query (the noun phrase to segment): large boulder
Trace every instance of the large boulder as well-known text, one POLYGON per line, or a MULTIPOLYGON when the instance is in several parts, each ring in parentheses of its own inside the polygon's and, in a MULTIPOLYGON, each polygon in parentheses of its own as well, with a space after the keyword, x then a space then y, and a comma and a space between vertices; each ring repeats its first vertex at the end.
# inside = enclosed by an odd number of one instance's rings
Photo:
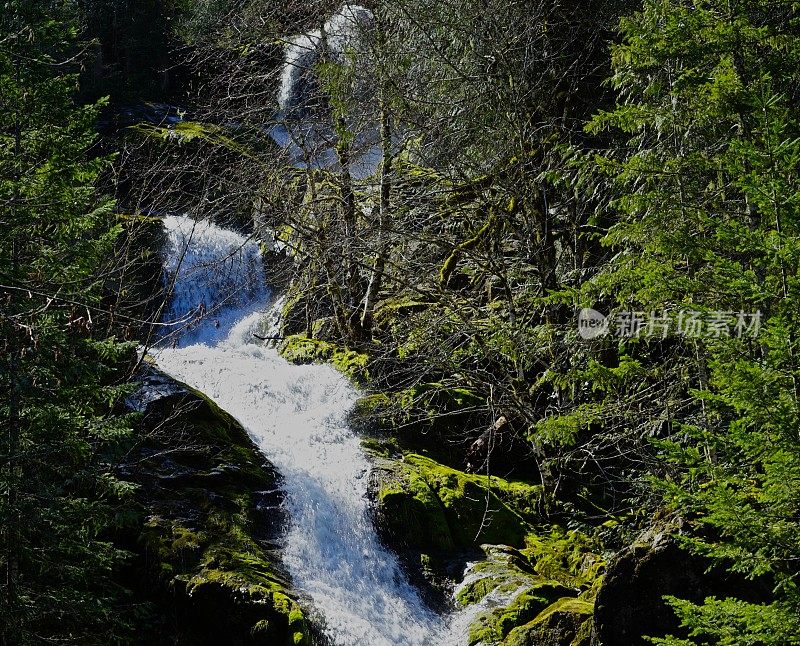
POLYGON ((541 612, 530 622, 511 631, 506 639, 502 642, 502 646, 589 646, 591 639, 591 621, 593 609, 592 603, 581 599, 571 598, 562 598, 549 606, 541 612))
POLYGON ((526 541, 529 546, 522 550, 500 545, 484 545, 485 560, 471 564, 462 583, 456 589, 456 600, 463 605, 473 606, 474 618, 470 624, 466 642, 470 646, 589 646, 592 624, 591 620, 596 592, 602 576, 602 558, 590 551, 587 537, 577 532, 555 532, 549 536, 529 536, 526 541))
POLYGON ((482 543, 504 543, 521 547, 533 521, 536 517, 536 506, 541 494, 541 486, 463 472, 438 463, 428 457, 408 453, 399 460, 390 460, 376 456, 372 486, 379 529, 389 542, 400 547, 415 549, 425 553, 451 552, 458 549, 476 548, 482 543))
POLYGON ((603 646, 644 646, 651 643, 644 637, 661 637, 671 634, 685 637, 686 633, 670 606, 662 599, 666 594, 698 603, 710 596, 727 597, 734 595, 749 601, 763 600, 769 589, 758 582, 746 581, 739 575, 732 574, 720 567, 712 567, 710 562, 681 548, 677 541, 664 533, 651 532, 649 536, 620 552, 610 562, 597 596, 594 617, 594 643, 603 646))
POLYGON ((570 632, 574 624, 579 625, 591 616, 592 604, 572 597, 560 597, 559 594, 572 592, 564 589, 556 582, 538 581, 514 595, 508 604, 480 613, 472 623, 469 632, 468 645, 487 644, 502 644, 508 646, 570 646, 570 642, 577 632, 577 627, 570 632), (565 612, 556 613, 557 621, 551 621, 554 609, 563 605, 568 601, 574 601, 580 609, 579 618, 572 621, 571 605, 566 606, 565 612), (564 637, 569 633, 569 640, 551 638, 555 633, 564 637))
POLYGON ((311 634, 297 594, 290 585, 279 558, 276 541, 284 524, 280 477, 238 423, 201 394, 150 367, 139 376, 140 387, 127 404, 141 415, 135 442, 121 465, 122 476, 137 486, 136 495, 140 516, 119 539, 120 545, 135 554, 128 569, 121 573, 122 583, 132 589, 145 612, 140 633, 142 643, 211 645, 215 644, 281 646, 311 645, 311 634))

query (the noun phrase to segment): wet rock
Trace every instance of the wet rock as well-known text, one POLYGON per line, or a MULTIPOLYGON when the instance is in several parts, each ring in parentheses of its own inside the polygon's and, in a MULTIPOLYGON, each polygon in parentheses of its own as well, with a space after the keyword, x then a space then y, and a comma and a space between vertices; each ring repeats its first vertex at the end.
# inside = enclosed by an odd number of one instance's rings
POLYGON ((591 619, 596 592, 602 579, 602 559, 591 551, 592 539, 578 532, 555 531, 549 535, 529 535, 526 539, 527 548, 517 549, 503 545, 482 545, 486 560, 471 564, 455 593, 457 601, 463 605, 476 605, 480 610, 469 628, 469 644, 508 646, 589 646, 592 626, 591 619))
POLYGON ((146 367, 140 379, 141 389, 129 398, 129 406, 142 414, 135 445, 130 450, 120 470, 124 477, 138 486, 136 496, 141 516, 119 543, 135 555, 130 568, 121 574, 124 584, 135 591, 138 602, 150 611, 141 638, 148 644, 262 644, 272 646, 311 644, 311 633, 296 592, 291 588, 275 549, 284 521, 280 477, 252 442, 243 427, 204 396, 150 367, 146 367))
MULTIPOLYGON (((480 643, 525 644, 529 643, 521 636, 527 633, 521 629, 525 628, 532 632, 544 634, 544 630, 533 629, 533 620, 541 615, 550 616, 546 612, 559 598, 560 586, 555 582, 543 582, 535 584, 516 594, 508 605, 480 614, 470 627, 469 646, 480 643)), ((538 641, 530 641, 537 646, 549 646, 550 642, 538 641)), ((561 646, 563 642, 553 642, 553 646, 561 646)), ((591 615, 591 604, 587 606, 591 615)), ((569 644, 565 641, 564 646, 569 644)))
POLYGON ((709 570, 710 562, 681 548, 675 540, 662 534, 655 535, 623 550, 609 563, 605 577, 597 596, 593 627, 596 641, 603 646, 643 646, 650 643, 644 636, 662 637, 668 634, 686 636, 671 608, 663 600, 664 594, 699 602, 709 596, 724 598, 735 594, 755 603, 768 597, 768 587, 758 582, 747 581, 718 567, 709 570))
POLYGON ((549 580, 536 572, 534 565, 523 553, 508 546, 500 545, 482 545, 487 559, 473 564, 461 584, 456 588, 455 597, 460 604, 467 605, 480 602, 489 595, 510 598, 517 592, 524 590, 539 590, 543 593, 547 590, 547 597, 553 600, 563 596, 578 596, 579 589, 570 588, 554 580, 549 580))
POLYGON ((447 552, 455 549, 474 548, 485 542, 522 545, 531 521, 536 517, 535 506, 542 489, 535 485, 462 472, 440 464, 424 456, 407 454, 399 461, 376 458, 376 467, 373 471, 372 488, 376 502, 376 512, 379 528, 389 542, 425 552, 447 552))
POLYGON ((589 646, 591 635, 591 620, 593 609, 592 604, 584 600, 572 598, 562 598, 549 606, 540 613, 530 622, 511 631, 503 642, 501 646, 589 646))

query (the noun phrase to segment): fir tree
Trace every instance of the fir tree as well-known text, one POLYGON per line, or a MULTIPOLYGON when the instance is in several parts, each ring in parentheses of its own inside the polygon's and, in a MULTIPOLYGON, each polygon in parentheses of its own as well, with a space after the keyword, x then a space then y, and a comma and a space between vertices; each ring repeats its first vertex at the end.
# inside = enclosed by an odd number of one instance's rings
POLYGON ((120 620, 115 609, 119 592, 109 575, 122 554, 99 535, 110 526, 126 488, 110 475, 108 449, 129 432, 126 420, 111 413, 121 393, 114 370, 127 348, 103 337, 101 308, 106 276, 103 271, 119 231, 110 201, 97 196, 95 185, 110 160, 92 155, 97 106, 75 106, 77 45, 74 6, 68 2, 9 0, 0 15, 0 284, 0 391, 0 428, 0 565, 0 643, 22 644, 61 640, 73 643, 111 643, 119 634, 120 620))
MULTIPOLYGON (((677 314, 681 310, 696 310, 710 317, 725 311, 727 332, 677 340, 669 357, 662 348, 649 358, 647 379, 659 374, 690 397, 683 407, 666 411, 667 440, 656 442, 671 469, 661 472, 660 489, 675 512, 694 521, 697 531, 688 546, 753 579, 763 576, 774 583, 774 603, 747 604, 735 589, 728 599, 708 599, 701 605, 672 600, 691 638, 655 640, 662 644, 800 644, 800 596, 797 589, 800 482, 797 340, 798 306, 798 165, 800 126, 796 113, 799 75, 796 3, 712 1, 690 3, 653 0, 621 24, 624 41, 613 50, 614 83, 621 100, 616 110, 596 116, 591 129, 621 134, 615 150, 594 159, 591 167, 609 179, 620 221, 611 228, 605 242, 618 253, 586 289, 593 298, 613 298, 618 309, 677 314), (759 315, 762 329, 739 336, 735 312, 759 315)), ((644 366, 651 346, 636 339, 621 346, 644 366)))

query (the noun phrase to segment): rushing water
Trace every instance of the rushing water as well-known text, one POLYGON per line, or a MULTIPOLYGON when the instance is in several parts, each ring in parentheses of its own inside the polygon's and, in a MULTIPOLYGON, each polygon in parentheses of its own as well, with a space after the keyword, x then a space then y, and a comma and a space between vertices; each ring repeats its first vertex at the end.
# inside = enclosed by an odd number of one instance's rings
POLYGON ((287 152, 292 164, 299 168, 312 167, 339 171, 338 138, 330 120, 329 110, 321 109, 321 84, 317 76, 318 66, 325 58, 352 70, 353 91, 358 107, 347 112, 345 120, 353 136, 350 146, 349 171, 353 179, 363 180, 375 174, 383 157, 377 123, 374 79, 374 75, 365 61, 369 60, 368 45, 363 39, 374 27, 374 16, 368 9, 356 4, 345 3, 317 29, 287 38, 280 87, 277 98, 279 110, 275 116, 276 122, 269 129, 269 134, 277 144, 287 152))
POLYGON ((445 636, 446 622, 424 605, 416 589, 409 584, 395 556, 380 544, 370 520, 367 497, 368 463, 359 442, 344 420, 357 395, 346 379, 329 365, 295 366, 283 360, 274 349, 260 345, 253 336, 264 318, 269 298, 256 243, 207 223, 196 223, 186 218, 170 217, 165 219, 168 237, 165 261, 167 283, 174 283, 174 296, 164 320, 181 320, 173 336, 165 338, 156 354, 158 364, 169 374, 201 390, 240 421, 283 476, 290 522, 283 541, 283 558, 295 585, 310 597, 329 640, 338 646, 457 645, 445 636))

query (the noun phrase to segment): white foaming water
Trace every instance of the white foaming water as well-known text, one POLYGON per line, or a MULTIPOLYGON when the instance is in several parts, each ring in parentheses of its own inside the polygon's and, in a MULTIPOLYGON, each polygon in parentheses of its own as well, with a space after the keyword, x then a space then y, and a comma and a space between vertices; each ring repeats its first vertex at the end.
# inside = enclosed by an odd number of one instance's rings
POLYGON ((164 257, 164 280, 166 289, 172 292, 167 309, 162 315, 162 321, 169 324, 166 330, 174 344, 183 346, 196 343, 213 344, 220 342, 229 335, 233 326, 244 315, 267 307, 270 294, 265 285, 264 274, 259 248, 255 242, 231 231, 222 229, 207 221, 197 221, 181 216, 167 216, 163 220, 167 235, 164 257))
POLYGON ((170 316, 182 316, 197 309, 199 300, 211 315, 187 329, 174 345, 156 350, 157 362, 166 372, 205 393, 241 422, 283 476, 290 522, 283 543, 283 558, 295 586, 311 598, 327 637, 337 646, 457 646, 468 623, 462 612, 452 626, 425 606, 416 589, 409 584, 395 556, 379 543, 369 516, 367 493, 369 464, 345 419, 357 396, 347 380, 328 365, 291 366, 273 349, 254 344, 252 333, 263 319, 268 294, 263 285, 263 268, 256 243, 207 223, 196 223, 186 218, 172 217, 164 219, 168 234, 165 267, 168 276, 176 276, 170 316))
POLYGON ((351 144, 350 175, 357 180, 366 179, 375 174, 383 157, 376 120, 374 77, 362 64, 368 57, 368 47, 362 38, 374 28, 374 16, 368 9, 356 4, 344 3, 320 28, 287 39, 278 98, 279 112, 276 116, 277 122, 270 127, 269 133, 273 140, 287 152, 292 164, 299 168, 339 169, 339 156, 336 151, 337 139, 326 110, 320 110, 321 90, 316 68, 324 55, 342 65, 352 68, 354 56, 363 62, 355 68, 353 94, 358 100, 358 108, 349 111, 345 119, 355 136, 351 144))

